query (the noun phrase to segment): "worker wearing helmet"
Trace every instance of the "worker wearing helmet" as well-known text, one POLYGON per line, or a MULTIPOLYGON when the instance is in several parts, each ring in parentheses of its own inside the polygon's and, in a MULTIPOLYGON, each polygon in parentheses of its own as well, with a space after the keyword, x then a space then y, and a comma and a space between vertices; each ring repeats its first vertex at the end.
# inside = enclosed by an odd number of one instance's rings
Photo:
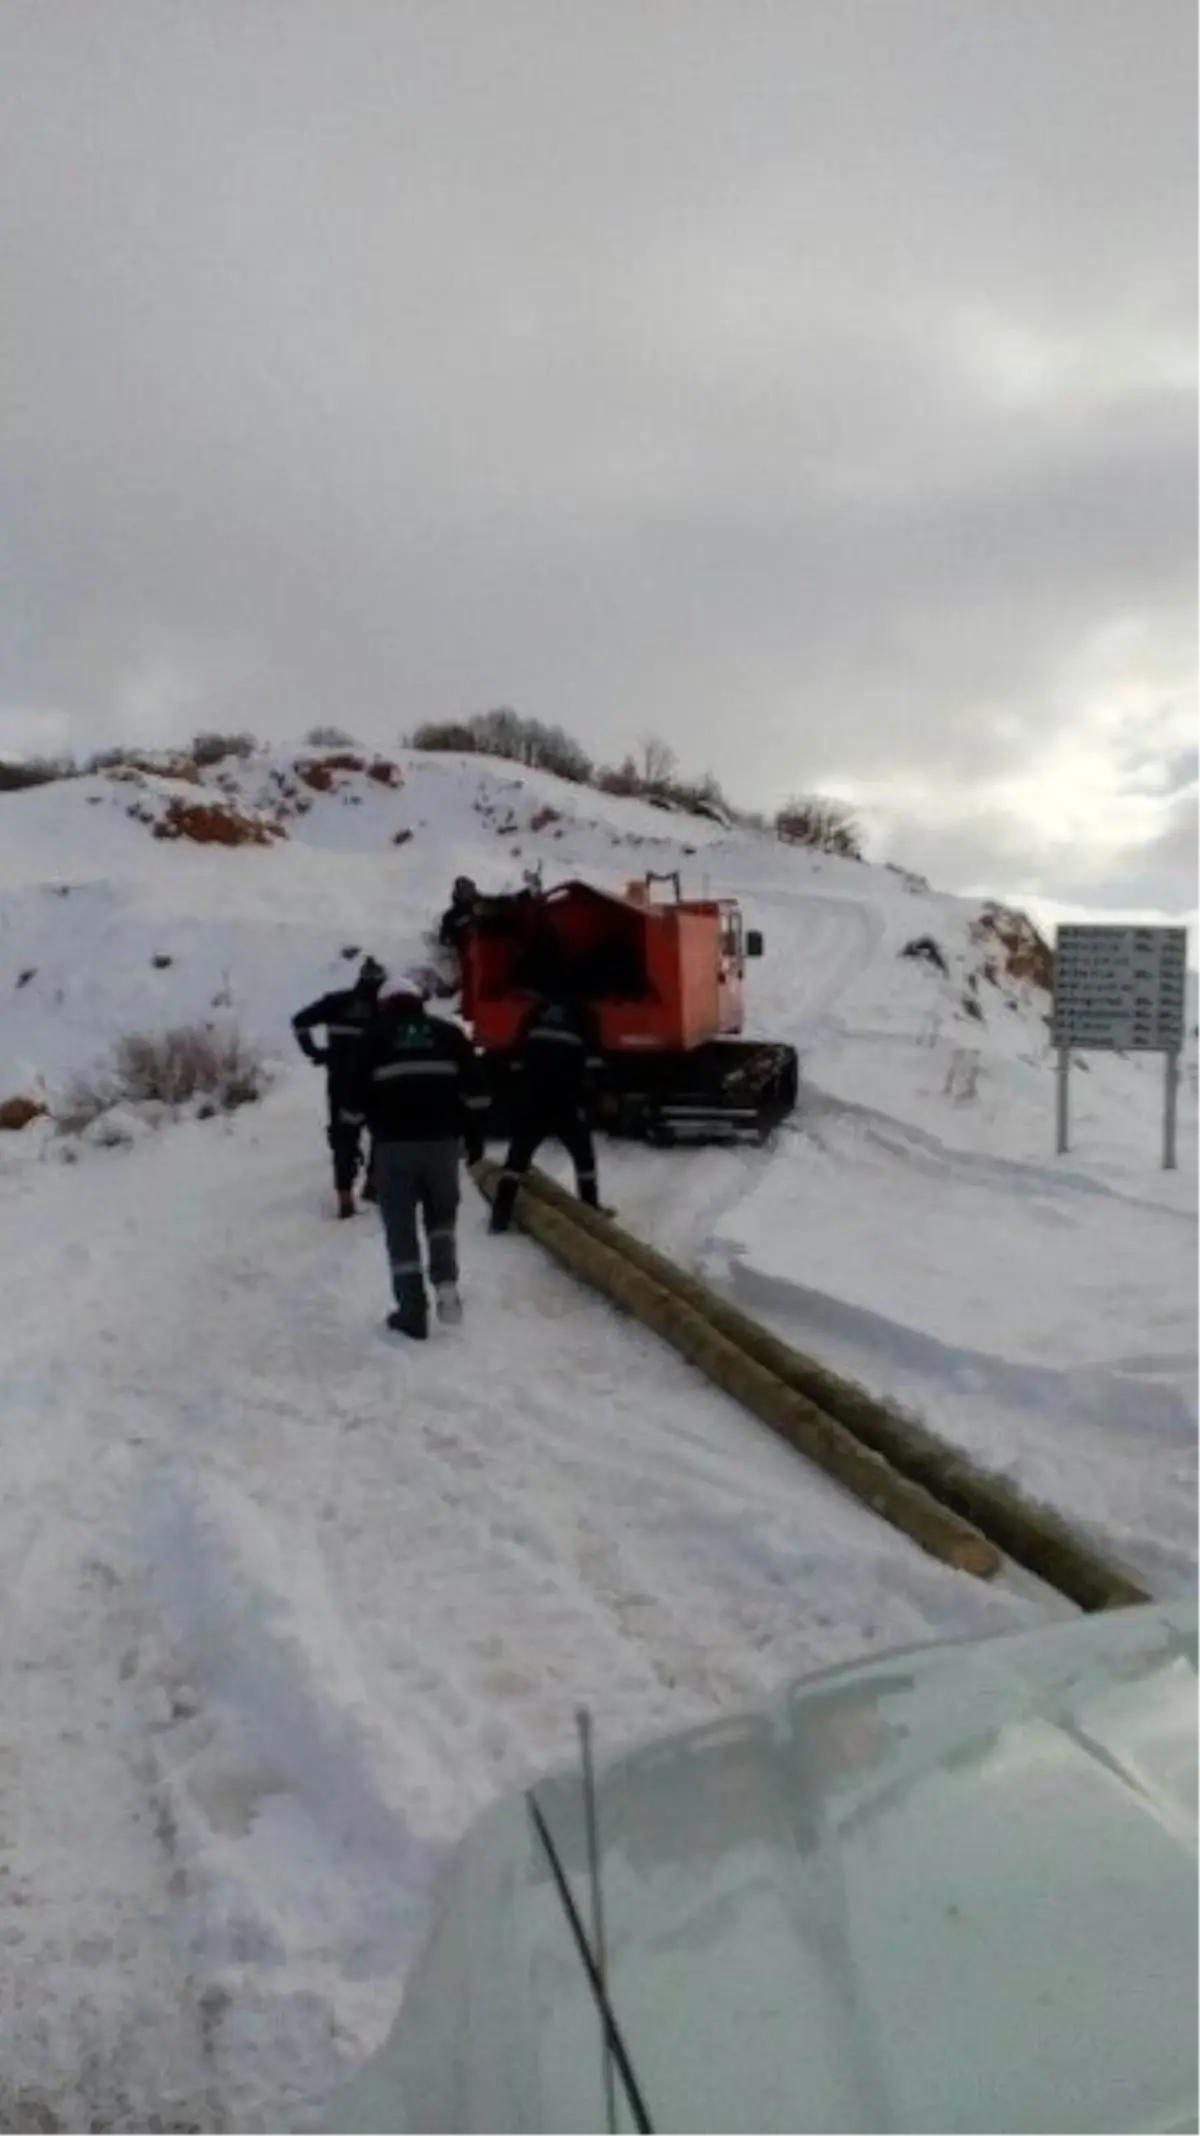
POLYGON ((496 1193, 490 1225, 493 1234, 509 1229, 521 1181, 543 1140, 556 1139, 564 1145, 575 1167, 578 1198, 589 1207, 599 1207, 597 1165, 589 1113, 590 1085, 595 1072, 603 1063, 598 1023, 590 1004, 566 981, 548 973, 542 991, 523 1021, 514 1049, 512 1110, 514 1131, 496 1193))
POLYGON ((484 1154, 483 1117, 488 1105, 474 1048, 459 1026, 427 1012, 419 980, 403 977, 382 988, 363 1046, 359 1072, 360 1100, 372 1137, 376 1187, 385 1231, 395 1304, 388 1327, 415 1340, 428 1334, 428 1283, 434 1290, 439 1320, 453 1324, 462 1319, 456 1236, 460 1192, 459 1171, 463 1145, 472 1164, 484 1154))
MULTIPOLYGON (((339 1219, 355 1214, 354 1185, 362 1160, 361 1145, 364 1120, 358 1101, 359 1076, 364 1039, 386 972, 373 957, 367 956, 352 987, 329 992, 299 1011, 291 1021, 298 1044, 309 1060, 327 1069, 328 1133, 339 1219), (318 1046, 312 1034, 323 1027, 325 1046, 318 1046)), ((363 1200, 375 1199, 369 1161, 363 1200)))

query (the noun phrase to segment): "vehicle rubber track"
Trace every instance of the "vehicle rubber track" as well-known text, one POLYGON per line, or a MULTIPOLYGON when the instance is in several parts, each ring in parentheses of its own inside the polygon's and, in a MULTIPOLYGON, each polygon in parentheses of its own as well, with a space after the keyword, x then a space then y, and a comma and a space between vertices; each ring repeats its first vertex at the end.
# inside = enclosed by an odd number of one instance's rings
MULTIPOLYGON (((684 1053, 630 1051, 608 1057, 595 1094, 596 1124, 615 1137, 668 1146, 678 1143, 761 1142, 796 1108, 800 1070, 795 1049, 778 1042, 717 1039, 684 1053)), ((494 1138, 508 1133, 510 1122, 506 1094, 511 1085, 511 1064, 507 1055, 491 1055, 485 1060, 492 1102, 487 1131, 494 1138)))

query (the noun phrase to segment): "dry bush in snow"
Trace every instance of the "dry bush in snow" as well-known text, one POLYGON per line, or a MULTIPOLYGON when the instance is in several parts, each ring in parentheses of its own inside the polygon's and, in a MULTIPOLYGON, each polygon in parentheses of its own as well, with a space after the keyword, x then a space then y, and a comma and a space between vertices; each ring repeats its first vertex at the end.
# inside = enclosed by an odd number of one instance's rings
POLYGON ((997 984, 1002 975, 1053 992, 1054 976, 1054 951, 1031 919, 1024 911, 986 900, 970 929, 971 940, 988 951, 983 963, 983 976, 997 984))
POLYGON ((228 1113, 261 1097, 269 1082, 264 1062, 235 1029, 195 1025, 174 1027, 159 1033, 132 1033, 117 1041, 108 1064, 76 1076, 55 1108, 55 1121, 64 1133, 80 1133, 116 1106, 157 1105, 173 1109, 195 1102, 200 1116, 228 1113))
POLYGON ((74 776, 77 769, 68 758, 32 758, 24 761, 0 760, 0 792, 12 792, 31 789, 74 776))
POLYGON ((201 731, 192 738, 188 752, 195 764, 203 768, 210 768, 231 758, 244 760, 254 754, 259 745, 255 737, 247 732, 229 733, 201 731))
POLYGON ((800 845, 838 856, 859 860, 863 858, 862 831, 852 812, 845 804, 823 796, 793 798, 778 811, 775 820, 776 836, 784 843, 800 845))
POLYGON ((592 782, 593 768, 589 755, 562 729, 502 707, 463 719, 424 722, 408 739, 408 746, 426 751, 488 755, 555 774, 572 783, 586 785, 592 782))
POLYGON ((327 724, 314 726, 307 731, 304 738, 307 745, 314 749, 357 749, 359 745, 353 735, 336 725, 327 724))
POLYGON ((45 1114, 47 1107, 39 1100, 20 1093, 0 1100, 0 1130, 19 1132, 45 1114))

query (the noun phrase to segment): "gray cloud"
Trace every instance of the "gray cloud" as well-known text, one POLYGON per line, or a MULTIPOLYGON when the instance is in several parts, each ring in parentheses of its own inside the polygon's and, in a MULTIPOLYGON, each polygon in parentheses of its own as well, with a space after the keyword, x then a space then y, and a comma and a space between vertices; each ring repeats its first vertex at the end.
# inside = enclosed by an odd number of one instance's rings
POLYGON ((276 733, 334 716, 379 739, 422 717, 506 701, 569 726, 600 755, 653 727, 751 801, 821 781, 864 795, 885 835, 950 885, 991 869, 1102 883, 1171 865, 1171 850, 1113 822, 1055 851, 1002 781, 1013 765, 1109 762, 1113 793, 1170 793, 1188 737, 1170 722, 1138 745, 1140 704, 1187 704, 1194 670, 1194 8, 1172 0, 1016 0, 997 10, 946 0, 845 0, 836 8, 540 0, 223 5, 11 0, 0 16, 0 552, 9 623, 0 657, 0 737, 70 732, 80 743, 233 719, 276 733), (905 784, 937 788, 937 810, 885 799, 905 784), (1094 648, 1125 628, 1131 642, 1096 678, 1094 648))
POLYGON ((1175 801, 1163 831, 1129 858, 1143 884, 1171 884, 1180 903, 1200 907, 1200 782, 1196 782, 1187 793, 1175 801))

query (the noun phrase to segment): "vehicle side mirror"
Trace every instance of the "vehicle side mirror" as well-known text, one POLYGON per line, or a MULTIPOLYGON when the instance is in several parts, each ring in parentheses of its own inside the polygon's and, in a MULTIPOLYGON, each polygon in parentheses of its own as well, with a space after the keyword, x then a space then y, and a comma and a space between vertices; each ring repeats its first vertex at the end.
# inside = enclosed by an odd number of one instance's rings
POLYGON ((745 941, 745 953, 748 958, 760 958, 764 952, 764 941, 762 933, 757 930, 748 930, 745 941))

